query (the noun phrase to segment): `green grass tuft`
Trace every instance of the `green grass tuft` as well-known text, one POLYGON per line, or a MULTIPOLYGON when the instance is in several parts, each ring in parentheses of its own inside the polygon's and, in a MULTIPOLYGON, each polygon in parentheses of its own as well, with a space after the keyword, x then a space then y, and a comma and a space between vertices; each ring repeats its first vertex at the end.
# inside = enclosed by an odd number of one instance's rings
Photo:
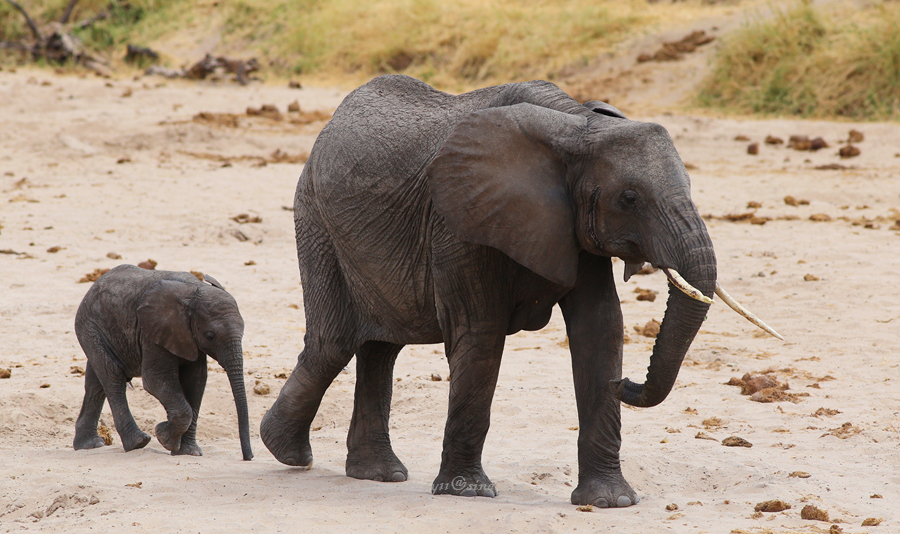
POLYGON ((778 12, 771 18, 757 20, 727 38, 715 61, 711 74, 702 86, 697 99, 700 105, 748 114, 783 115, 810 118, 844 118, 856 120, 900 120, 900 5, 886 3, 862 9, 827 11, 802 1, 790 9, 778 12))

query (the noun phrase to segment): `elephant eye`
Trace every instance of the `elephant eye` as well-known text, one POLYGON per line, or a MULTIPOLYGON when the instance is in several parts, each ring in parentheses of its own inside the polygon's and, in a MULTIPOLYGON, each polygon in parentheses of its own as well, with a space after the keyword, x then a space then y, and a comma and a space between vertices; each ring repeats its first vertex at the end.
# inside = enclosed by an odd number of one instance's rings
POLYGON ((638 193, 630 189, 623 192, 620 197, 620 203, 623 209, 629 210, 634 208, 638 202, 638 193))
POLYGON ((213 341, 215 338, 216 337, 214 332, 210 331, 209 331, 205 333, 206 340, 213 341))

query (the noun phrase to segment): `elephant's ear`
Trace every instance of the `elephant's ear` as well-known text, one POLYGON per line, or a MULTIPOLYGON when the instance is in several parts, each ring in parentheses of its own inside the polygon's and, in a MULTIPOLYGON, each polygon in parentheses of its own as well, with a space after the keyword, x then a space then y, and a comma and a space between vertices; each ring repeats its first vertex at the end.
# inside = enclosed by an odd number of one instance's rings
POLYGON ((190 316, 186 305, 197 287, 182 282, 171 280, 160 280, 152 285, 145 294, 137 309, 138 324, 142 341, 148 341, 161 346, 173 354, 190 361, 198 360, 199 352, 191 331, 190 316))
POLYGON ((224 291, 225 289, 217 280, 210 275, 208 274, 204 274, 203 276, 203 280, 211 285, 224 291))
POLYGON ((449 229, 462 239, 498 249, 522 265, 553 282, 568 287, 575 285, 579 249, 576 235, 574 206, 567 188, 567 160, 583 135, 587 119, 530 104, 485 109, 472 113, 456 126, 425 172, 435 208, 444 218, 449 229))
POLYGON ((582 105, 592 111, 599 114, 619 118, 626 119, 627 117, 619 110, 610 104, 600 101, 588 101, 582 105))

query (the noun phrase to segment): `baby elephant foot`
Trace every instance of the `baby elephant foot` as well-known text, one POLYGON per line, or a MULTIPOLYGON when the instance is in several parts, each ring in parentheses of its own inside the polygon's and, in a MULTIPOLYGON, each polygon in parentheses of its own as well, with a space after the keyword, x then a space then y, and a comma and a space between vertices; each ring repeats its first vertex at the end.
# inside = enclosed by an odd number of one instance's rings
POLYGON ((408 470, 396 456, 391 449, 379 455, 352 453, 348 455, 345 467, 347 476, 358 479, 371 480, 381 482, 402 482, 408 480, 408 470))
POLYGON ((88 432, 80 433, 77 430, 73 443, 74 450, 82 450, 98 448, 105 446, 105 442, 98 434, 95 430, 92 434, 88 432))
POLYGON ((126 452, 144 447, 151 441, 151 436, 143 431, 137 430, 135 432, 125 435, 120 435, 121 440, 122 438, 123 447, 126 452))
POLYGON ((621 472, 607 478, 596 478, 581 480, 571 496, 571 503, 575 505, 592 505, 599 508, 606 508, 627 507, 639 503, 639 498, 621 474, 621 472))
POLYGON ((287 465, 308 468, 312 467, 313 457, 309 440, 309 425, 299 426, 294 423, 283 421, 275 414, 275 404, 263 418, 260 427, 260 436, 264 444, 277 460, 287 465))
POLYGON ((477 470, 479 471, 460 474, 439 474, 433 483, 432 488, 432 495, 446 494, 471 497, 477 496, 494 497, 498 494, 495 486, 489 479, 482 469, 477 470))
POLYGON ((202 450, 199 446, 195 439, 190 441, 182 438, 180 448, 176 451, 171 452, 172 455, 180 455, 201 456, 203 455, 202 450))
POLYGON ((164 448, 175 453, 181 449, 182 443, 182 433, 177 433, 173 432, 168 422, 160 422, 155 428, 155 432, 157 439, 164 448))

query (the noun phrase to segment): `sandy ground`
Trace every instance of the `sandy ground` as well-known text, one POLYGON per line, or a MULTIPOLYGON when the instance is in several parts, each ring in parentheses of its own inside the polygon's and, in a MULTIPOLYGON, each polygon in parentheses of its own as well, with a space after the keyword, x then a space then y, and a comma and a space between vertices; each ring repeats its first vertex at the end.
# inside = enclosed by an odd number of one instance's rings
MULTIPOLYGON (((397 362, 392 417, 394 448, 410 470, 410 481, 392 485, 344 477, 345 439, 352 406, 354 364, 330 387, 313 428, 314 469, 305 471, 278 464, 258 439, 258 425, 302 349, 304 322, 290 207, 301 164, 271 162, 275 150, 293 157, 309 150, 323 122, 308 123, 285 108, 296 99, 304 112, 334 110, 344 93, 328 89, 168 83, 153 79, 109 81, 21 69, 0 71, 0 369, 12 370, 0 386, 0 531, 257 532, 335 531, 508 532, 838 532, 900 532, 900 359, 898 355, 900 264, 900 132, 896 125, 785 121, 742 121, 667 115, 646 118, 666 125, 692 174, 694 201, 705 215, 718 254, 720 283, 786 337, 785 343, 766 336, 717 302, 684 364, 675 389, 662 405, 649 409, 623 409, 623 470, 643 500, 630 509, 579 511, 567 501, 577 480, 575 403, 562 319, 558 312, 545 330, 510 336, 496 394, 483 463, 501 493, 496 499, 433 497, 428 490, 439 466, 448 382, 430 379, 448 372, 441 345, 406 347, 397 362), (199 423, 202 458, 171 457, 154 439, 145 449, 124 454, 116 434, 112 446, 79 453, 70 448, 84 384, 76 369, 86 363, 73 331, 74 312, 90 284, 77 281, 94 270, 153 258, 165 270, 195 270, 212 274, 237 298, 247 324, 244 343, 255 459, 241 462, 235 412, 226 378, 214 361, 199 423), (726 381, 763 370, 787 385, 793 397, 775 403, 754 402, 726 381), (831 146, 815 153, 761 144, 768 134, 822 136, 831 146), (860 156, 841 161, 836 152, 852 127, 865 133, 860 156), (287 118, 281 121, 244 115, 246 107, 274 103, 287 118), (757 503, 779 499, 792 507, 781 512, 754 513, 757 503), (830 522, 801 519, 806 504, 827 512, 830 522), (731 435, 745 439, 752 448, 722 446, 731 435), (752 211, 762 224, 727 220, 752 211), (231 218, 244 213, 262 220, 241 225, 231 218), (760 155, 747 155, 749 141, 760 142, 760 155), (814 170, 832 162, 850 167, 843 170, 814 170), (258 381, 272 391, 262 395, 251 392, 258 381), (867 518, 884 519, 878 527, 861 526, 867 518), (809 204, 786 205, 786 194, 809 204), (214 116, 193 120, 200 112, 235 114, 214 116)), ((632 328, 662 317, 665 299, 637 301, 636 287, 665 293, 665 278, 654 273, 618 285, 630 341, 625 346, 625 375, 642 381, 653 341, 632 328)), ((136 379, 128 398, 139 425, 149 433, 165 412, 136 379)))

